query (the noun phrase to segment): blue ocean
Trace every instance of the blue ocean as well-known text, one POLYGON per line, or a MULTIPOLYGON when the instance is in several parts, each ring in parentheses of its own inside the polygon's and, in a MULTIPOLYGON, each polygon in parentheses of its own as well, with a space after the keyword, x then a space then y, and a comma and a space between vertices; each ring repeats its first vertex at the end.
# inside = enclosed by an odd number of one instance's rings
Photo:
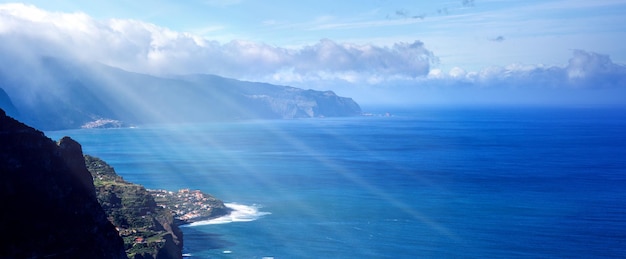
POLYGON ((53 140, 67 135, 81 142, 84 152, 104 159, 125 179, 153 189, 198 189, 222 199, 237 211, 229 217, 183 227, 185 254, 193 258, 613 258, 626 256, 626 111, 605 109, 419 108, 408 110, 382 110, 360 117, 224 122, 176 125, 139 125, 135 128, 115 129, 88 129, 46 132, 53 140))

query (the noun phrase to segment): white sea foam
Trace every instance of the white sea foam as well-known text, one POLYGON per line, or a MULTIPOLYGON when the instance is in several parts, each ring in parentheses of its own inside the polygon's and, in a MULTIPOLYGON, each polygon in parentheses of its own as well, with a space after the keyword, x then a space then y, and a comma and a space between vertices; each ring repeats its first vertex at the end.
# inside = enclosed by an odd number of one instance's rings
POLYGON ((269 212, 263 212, 259 210, 262 207, 258 205, 246 205, 235 203, 225 203, 225 206, 232 209, 231 213, 227 215, 218 218, 207 220, 195 222, 186 226, 212 225, 210 224, 223 224, 235 222, 246 222, 253 221, 265 215, 272 214, 269 212))

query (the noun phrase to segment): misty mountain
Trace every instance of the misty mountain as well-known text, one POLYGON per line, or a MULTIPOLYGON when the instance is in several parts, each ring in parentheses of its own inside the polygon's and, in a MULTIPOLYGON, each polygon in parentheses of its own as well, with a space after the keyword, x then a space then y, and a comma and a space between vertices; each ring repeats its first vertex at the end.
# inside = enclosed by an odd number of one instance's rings
POLYGON ((18 114, 16 109, 11 100, 4 90, 1 87, 0 89, 0 108, 4 109, 7 113, 12 114, 18 114))
POLYGON ((78 128, 88 123, 100 120, 122 122, 126 124, 200 122, 240 119, 279 119, 359 115, 361 111, 359 105, 350 98, 341 97, 330 91, 318 91, 261 83, 241 81, 212 75, 188 75, 164 77, 135 73, 96 63, 75 62, 56 58, 45 57, 29 59, 31 61, 5 60, 0 63, 0 88, 6 92, 7 98, 0 91, 0 107, 6 109, 8 114, 14 116, 35 127, 48 130, 55 129, 78 128))

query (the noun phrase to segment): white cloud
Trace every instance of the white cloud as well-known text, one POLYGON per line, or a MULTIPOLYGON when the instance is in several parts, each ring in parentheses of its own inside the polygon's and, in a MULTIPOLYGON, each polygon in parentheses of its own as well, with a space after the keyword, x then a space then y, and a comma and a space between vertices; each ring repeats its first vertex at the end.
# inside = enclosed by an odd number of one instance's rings
POLYGON ((581 50, 573 50, 572 56, 566 66, 547 66, 540 64, 535 65, 517 64, 512 64, 505 66, 493 66, 484 68, 478 71, 466 72, 463 68, 455 67, 447 74, 443 73, 440 69, 432 69, 428 75, 428 85, 443 85, 452 86, 460 84, 464 86, 472 85, 478 88, 507 88, 538 89, 542 88, 561 89, 584 88, 588 89, 609 88, 626 88, 626 66, 613 63, 609 56, 581 50))
MULTIPOLYGON (((44 11, 33 6, 18 4, 0 5, 0 37, 17 41, 35 54, 41 55, 60 56, 93 60, 132 71, 156 74, 208 73, 251 80, 262 78, 305 78, 314 77, 325 80, 336 79, 352 82, 370 81, 377 82, 374 78, 396 75, 414 77, 426 75, 434 56, 418 41, 411 43, 397 43, 392 46, 377 46, 369 44, 360 45, 347 43, 340 43, 324 39, 315 44, 305 46, 298 48, 283 48, 256 42, 233 40, 224 44, 187 33, 176 32, 156 25, 134 20, 111 19, 102 21, 96 20, 82 13, 56 13, 44 11), (286 77, 277 75, 289 71, 294 75, 286 77)), ((11 48, 4 40, 5 48, 11 48)))
POLYGON ((435 68, 430 70, 428 75, 427 76, 428 78, 433 79, 441 79, 445 77, 445 76, 441 70, 442 69, 435 68))
POLYGON ((580 50, 574 50, 574 55, 569 61, 569 63, 566 69, 569 79, 583 79, 591 76, 606 75, 611 75, 609 74, 624 72, 624 66, 620 66, 613 63, 608 56, 595 53, 590 53, 580 50))
POLYGON ((449 75, 453 78, 460 78, 465 77, 467 73, 466 72, 464 69, 457 67, 455 67, 450 70, 449 75))

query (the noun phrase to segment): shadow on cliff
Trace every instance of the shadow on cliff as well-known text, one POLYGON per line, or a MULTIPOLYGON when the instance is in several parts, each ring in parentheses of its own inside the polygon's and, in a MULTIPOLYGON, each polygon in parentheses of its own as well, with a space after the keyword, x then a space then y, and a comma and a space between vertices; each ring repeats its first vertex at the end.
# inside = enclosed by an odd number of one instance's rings
POLYGON ((123 241, 113 225, 109 222, 105 213, 97 200, 95 189, 91 176, 85 165, 81 145, 67 136, 57 143, 48 138, 41 132, 7 116, 0 108, 0 203, 3 207, 0 211, 0 231, 4 236, 4 241, 0 243, 0 258, 126 258, 123 241))

